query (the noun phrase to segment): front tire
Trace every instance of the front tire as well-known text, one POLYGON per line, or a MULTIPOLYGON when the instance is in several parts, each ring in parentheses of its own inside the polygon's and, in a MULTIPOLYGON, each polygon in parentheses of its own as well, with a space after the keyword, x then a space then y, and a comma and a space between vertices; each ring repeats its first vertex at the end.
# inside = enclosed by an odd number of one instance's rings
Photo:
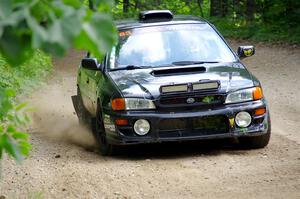
POLYGON ((99 144, 100 152, 103 156, 109 156, 116 155, 118 150, 117 151, 117 146, 110 144, 107 141, 105 130, 103 123, 102 117, 102 113, 100 108, 97 108, 97 111, 95 121, 95 136, 99 144))
POLYGON ((268 128, 267 133, 259 136, 249 137, 242 137, 238 139, 241 148, 250 149, 258 149, 263 148, 268 145, 271 135, 271 126, 270 117, 268 114, 268 128))

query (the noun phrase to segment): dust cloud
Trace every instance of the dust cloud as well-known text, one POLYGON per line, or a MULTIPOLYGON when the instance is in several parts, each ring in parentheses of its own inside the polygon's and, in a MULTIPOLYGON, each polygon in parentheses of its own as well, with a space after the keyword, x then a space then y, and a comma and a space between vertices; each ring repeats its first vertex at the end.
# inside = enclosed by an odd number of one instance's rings
POLYGON ((31 132, 39 134, 47 139, 53 140, 57 142, 65 142, 79 146, 89 150, 94 150, 96 147, 96 142, 91 131, 90 130, 79 125, 77 116, 73 107, 71 97, 72 95, 76 94, 75 87, 76 89, 76 84, 74 81, 74 76, 65 76, 67 77, 56 78, 55 84, 51 84, 46 86, 39 91, 34 94, 31 98, 30 105, 35 111, 31 114, 32 122, 30 129, 31 132), (70 88, 74 88, 74 90, 67 90, 64 88, 68 86, 70 88), (66 84, 71 84, 74 83, 73 86, 66 84))

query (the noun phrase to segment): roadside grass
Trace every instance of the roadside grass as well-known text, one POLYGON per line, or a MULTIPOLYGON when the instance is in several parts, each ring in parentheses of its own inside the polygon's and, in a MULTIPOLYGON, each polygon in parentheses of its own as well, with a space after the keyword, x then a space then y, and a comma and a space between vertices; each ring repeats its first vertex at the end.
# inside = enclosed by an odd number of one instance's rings
POLYGON ((41 85, 43 81, 47 76, 51 74, 52 70, 52 65, 51 58, 47 55, 40 51, 36 51, 34 55, 30 60, 19 66, 10 66, 0 54, 0 88, 8 89, 7 88, 15 90, 18 97, 21 94, 29 94, 34 89, 41 85))
MULTIPOLYGON (((19 163, 23 160, 24 157, 28 156, 31 148, 29 141, 29 135, 25 132, 30 122, 29 113, 31 109, 23 101, 23 96, 29 95, 36 88, 41 85, 41 84, 52 71, 52 63, 50 57, 39 51, 36 51, 30 60, 19 66, 13 67, 8 64, 2 56, 0 56, 0 162, 4 152, 5 152, 19 163)), ((1 167, 0 172, 1 174, 1 167)))

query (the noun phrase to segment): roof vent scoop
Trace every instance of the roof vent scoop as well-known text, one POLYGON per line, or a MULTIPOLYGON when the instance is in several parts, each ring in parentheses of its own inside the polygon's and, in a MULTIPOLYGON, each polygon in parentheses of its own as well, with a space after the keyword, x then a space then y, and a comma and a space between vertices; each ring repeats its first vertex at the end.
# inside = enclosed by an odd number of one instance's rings
POLYGON ((142 22, 146 23, 149 22, 156 22, 171 21, 173 18, 173 13, 171 11, 167 10, 152 10, 148 11, 144 11, 140 12, 139 17, 139 21, 142 22))

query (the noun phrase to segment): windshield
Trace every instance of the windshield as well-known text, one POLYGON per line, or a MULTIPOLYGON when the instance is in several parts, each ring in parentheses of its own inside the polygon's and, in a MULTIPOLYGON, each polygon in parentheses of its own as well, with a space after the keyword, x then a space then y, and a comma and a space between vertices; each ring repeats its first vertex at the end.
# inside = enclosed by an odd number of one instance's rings
POLYGON ((184 25, 174 25, 139 28, 119 32, 119 42, 112 50, 110 60, 110 68, 113 69, 120 68, 128 66, 155 67, 167 65, 178 62, 227 62, 233 62, 236 60, 232 52, 216 32, 207 24, 188 24, 184 25))

